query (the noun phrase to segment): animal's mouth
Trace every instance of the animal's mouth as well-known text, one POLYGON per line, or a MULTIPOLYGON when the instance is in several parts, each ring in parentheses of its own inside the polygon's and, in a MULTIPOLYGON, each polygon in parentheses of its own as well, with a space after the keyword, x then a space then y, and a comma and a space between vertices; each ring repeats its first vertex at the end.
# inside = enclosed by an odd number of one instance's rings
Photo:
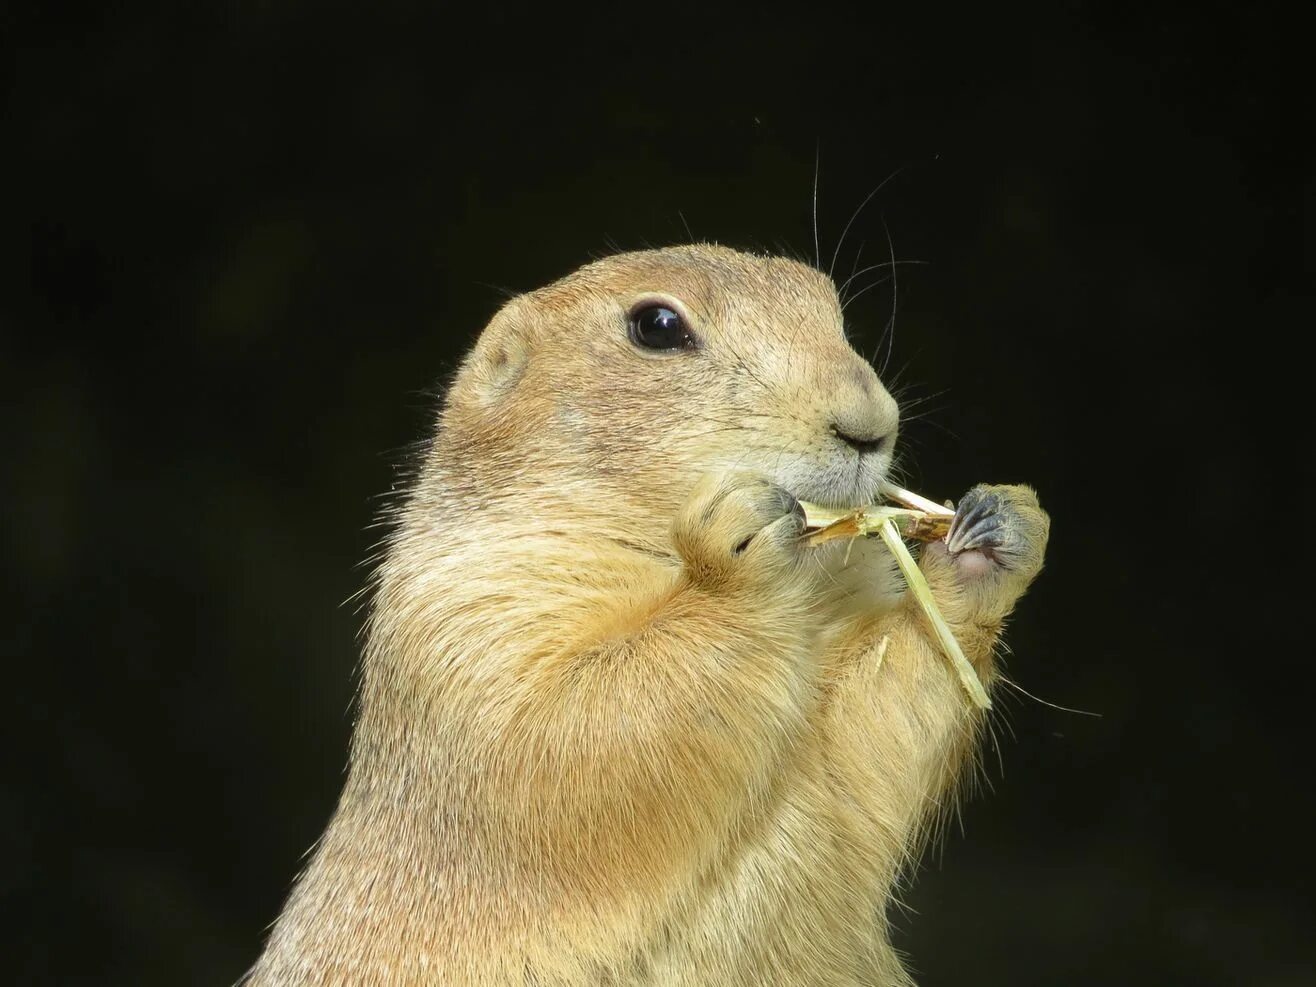
POLYGON ((872 454, 849 458, 846 462, 829 462, 820 469, 816 465, 804 475, 797 469, 783 470, 778 481, 799 500, 807 501, 829 509, 848 510, 870 506, 878 501, 880 488, 886 479, 888 460, 884 456, 872 454))
POLYGON ((797 499, 830 509, 843 511, 870 506, 878 502, 881 486, 887 479, 891 463, 891 452, 888 448, 880 452, 857 454, 853 452, 822 455, 789 451, 775 452, 761 448, 744 455, 727 458, 717 465, 723 469, 756 472, 783 488, 797 499))
POLYGON ((840 511, 848 511, 871 506, 877 502, 877 496, 857 496, 849 497, 830 495, 816 495, 806 491, 791 491, 797 500, 806 501, 828 509, 840 511))

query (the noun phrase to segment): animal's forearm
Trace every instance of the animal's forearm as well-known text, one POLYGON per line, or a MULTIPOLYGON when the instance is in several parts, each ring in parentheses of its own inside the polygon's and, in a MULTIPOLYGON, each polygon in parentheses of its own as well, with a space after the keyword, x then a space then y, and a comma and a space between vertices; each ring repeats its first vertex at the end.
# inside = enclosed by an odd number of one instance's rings
POLYGON ((571 865, 594 868, 614 857, 665 866, 699 843, 707 843, 745 802, 766 789, 787 739, 801 729, 808 690, 803 685, 809 643, 789 593, 760 594, 713 592, 683 581, 655 608, 639 607, 632 628, 591 644, 573 645, 526 659, 487 718, 474 726, 486 751, 479 758, 483 786, 532 842, 548 841, 555 853, 572 853, 571 865))
MULTIPOLYGON (((831 738, 844 799, 864 814, 869 824, 887 830, 891 844, 914 849, 925 822, 942 808, 974 744, 984 715, 972 705, 919 607, 909 598, 883 619, 858 628, 839 646, 832 686, 831 738)), ((994 671, 992 654, 1000 629, 1000 618, 984 610, 958 582, 952 567, 925 564, 924 570, 942 612, 984 684, 989 690, 994 671)))

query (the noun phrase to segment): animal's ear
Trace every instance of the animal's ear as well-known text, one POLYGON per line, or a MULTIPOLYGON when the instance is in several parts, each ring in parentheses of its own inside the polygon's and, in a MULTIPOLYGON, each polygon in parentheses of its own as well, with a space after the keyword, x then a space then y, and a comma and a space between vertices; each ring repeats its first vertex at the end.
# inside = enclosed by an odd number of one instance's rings
POLYGON ((529 359, 530 338, 524 303, 514 298, 500 310, 482 332, 459 370, 450 398, 479 407, 491 407, 514 388, 523 375, 529 359))

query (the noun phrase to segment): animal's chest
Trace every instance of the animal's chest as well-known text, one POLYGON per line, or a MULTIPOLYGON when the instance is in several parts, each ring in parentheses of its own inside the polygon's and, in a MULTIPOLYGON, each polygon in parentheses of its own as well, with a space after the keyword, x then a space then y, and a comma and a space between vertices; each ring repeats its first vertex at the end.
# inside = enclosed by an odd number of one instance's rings
POLYGON ((827 790, 825 779, 808 776, 821 765, 801 766, 797 783, 786 786, 766 816, 749 824, 743 840, 718 862, 663 931, 662 942, 649 956, 644 975, 636 982, 655 987, 690 987, 712 983, 761 987, 808 984, 853 985, 881 983, 885 938, 882 916, 885 894, 876 861, 883 856, 874 838, 850 830, 835 809, 836 794, 827 790))

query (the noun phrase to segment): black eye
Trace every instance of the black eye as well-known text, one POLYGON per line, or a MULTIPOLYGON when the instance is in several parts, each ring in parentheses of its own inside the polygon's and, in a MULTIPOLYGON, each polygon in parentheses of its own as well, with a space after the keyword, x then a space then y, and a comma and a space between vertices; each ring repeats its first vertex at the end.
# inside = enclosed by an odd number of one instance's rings
POLYGON ((695 341, 693 336, 681 315, 672 309, 658 304, 650 304, 636 309, 630 316, 629 329, 632 340, 641 347, 654 350, 677 350, 692 347, 695 341))

